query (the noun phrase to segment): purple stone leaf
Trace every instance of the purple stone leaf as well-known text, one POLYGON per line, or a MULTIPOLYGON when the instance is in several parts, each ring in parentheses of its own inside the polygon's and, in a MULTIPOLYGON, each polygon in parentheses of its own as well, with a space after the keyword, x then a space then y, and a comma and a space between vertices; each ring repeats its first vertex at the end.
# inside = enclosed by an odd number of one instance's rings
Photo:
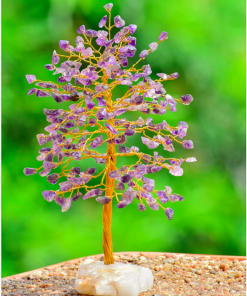
POLYGON ((67 81, 61 76, 59 77, 58 78, 58 82, 62 83, 67 81))
POLYGON ((61 191, 70 191, 71 187, 72 189, 72 184, 70 182, 66 181, 65 182, 59 183, 59 184, 61 191))
POLYGON ((159 211, 159 204, 155 202, 151 203, 148 202, 150 208, 157 211, 158 209, 159 211))
POLYGON ((163 203, 165 203, 170 199, 167 197, 160 197, 160 201, 163 203))
POLYGON ((76 160, 80 160, 81 158, 81 151, 77 151, 79 152, 73 152, 71 153, 71 157, 75 159, 76 160))
POLYGON ((162 170, 163 167, 161 166, 155 166, 157 167, 152 167, 151 170, 152 173, 155 173, 161 170, 162 170))
POLYGON ((136 178, 140 179, 138 178, 141 178, 145 173, 146 175, 146 167, 143 165, 139 166, 136 170, 136 178))
POLYGON ((131 24, 129 26, 130 33, 133 35, 137 28, 137 25, 131 24))
POLYGON ((125 108, 121 109, 117 109, 115 112, 115 115, 118 116, 126 112, 128 110, 125 108))
POLYGON ((131 152, 129 148, 124 146, 119 145, 119 152, 124 153, 130 153, 131 152))
POLYGON ((36 174, 37 173, 37 169, 31 168, 24 168, 24 173, 26 176, 36 174))
POLYGON ((156 50, 158 46, 159 45, 155 42, 154 42, 149 45, 150 49, 152 52, 156 50))
POLYGON ((166 208, 165 211, 166 217, 167 215, 168 220, 171 220, 173 218, 174 212, 171 208, 166 208))
POLYGON ((125 21, 118 15, 115 17, 114 18, 114 23, 117 28, 120 28, 124 26, 125 25, 125 21))
POLYGON ((48 175, 49 174, 51 170, 50 169, 48 170, 44 170, 39 173, 39 175, 43 177, 48 175))
POLYGON ((163 79, 163 80, 167 80, 169 77, 170 76, 164 73, 157 73, 156 75, 163 79))
POLYGON ((185 140, 181 142, 183 143, 182 144, 183 148, 188 149, 193 149, 194 148, 193 143, 191 140, 185 140))
POLYGON ((106 11, 110 12, 112 10, 113 4, 111 3, 106 4, 104 7, 106 10, 106 11))
POLYGON ((101 145, 102 145, 103 141, 103 138, 101 134, 100 136, 96 137, 91 143, 90 145, 93 149, 101 145))
POLYGON ((28 91, 28 95, 31 95, 37 92, 37 89, 35 88, 33 88, 28 91))
POLYGON ((121 182, 116 183, 116 186, 115 186, 117 190, 122 191, 126 190, 125 189, 125 185, 121 182))
POLYGON ((52 162, 53 160, 53 153, 48 153, 45 158, 45 161, 52 162))
MULTIPOLYGON (((86 183, 90 180, 85 179, 87 178, 79 177, 73 177, 72 180, 73 183, 77 185, 81 185, 86 183)), ((63 186, 67 186, 65 183, 63 186)), ((63 191, 64 191, 64 190, 60 189, 63 191)), ((68 189, 66 190, 65 191, 69 190, 68 189)))
POLYGON ((124 201, 123 201, 119 203, 118 202, 117 207, 120 209, 126 207, 127 203, 124 201))
POLYGON ((47 181, 52 184, 56 184, 59 178, 59 174, 55 173, 52 174, 47 176, 47 181))
POLYGON ((188 157, 190 158, 186 158, 185 161, 188 162, 195 162, 198 160, 194 157, 188 157))
POLYGON ((102 189, 98 188, 96 189, 92 189, 86 193, 83 197, 83 200, 94 197, 98 195, 101 195, 103 193, 102 189))
POLYGON ((130 150, 131 148, 131 151, 135 152, 139 152, 139 148, 135 146, 131 146, 130 150))
POLYGON ((141 58, 145 58, 149 53, 149 51, 148 50, 145 50, 141 51, 141 52, 139 56, 141 58))
POLYGON ((76 168, 72 168, 70 171, 71 174, 75 175, 79 175, 81 171, 80 167, 74 167, 76 168))
POLYGON ((40 153, 45 155, 46 153, 51 151, 52 149, 48 147, 44 147, 40 149, 39 152, 40 153))
POLYGON ((150 149, 154 149, 158 147, 159 145, 159 143, 157 142, 151 141, 150 139, 143 137, 141 137, 141 139, 143 143, 143 144, 148 145, 146 146, 150 149))
POLYGON ((127 183, 131 180, 131 176, 128 174, 121 177, 121 182, 123 183, 127 183))
POLYGON ((67 198, 64 198, 64 200, 61 205, 62 207, 62 212, 64 212, 69 211, 67 210, 71 207, 72 199, 71 197, 67 198))
POLYGON ((121 177, 121 172, 117 170, 116 170, 109 172, 109 177, 112 179, 120 179, 121 177))
POLYGON ((108 204, 111 200, 109 197, 105 196, 100 196, 96 198, 96 202, 97 200, 100 204, 104 205, 108 204))
POLYGON ((168 186, 165 186, 165 190, 168 195, 172 193, 172 188, 168 186))
POLYGON ((96 37, 97 37, 97 31, 90 29, 89 29, 85 31, 85 35, 91 38, 96 37))
POLYGON ((170 73, 169 78, 170 80, 177 79, 179 76, 180 75, 176 72, 171 74, 170 73))
POLYGON ((162 31, 159 37, 159 40, 162 41, 168 39, 168 33, 163 31, 163 33, 162 31))
POLYGON ((84 34, 85 32, 85 26, 83 25, 79 27, 77 31, 78 34, 84 34))
POLYGON ((50 202, 57 197, 57 193, 51 190, 46 190, 42 192, 42 194, 45 200, 48 200, 46 201, 50 202))
POLYGON ((37 139, 40 146, 44 145, 46 142, 46 136, 43 134, 37 134, 37 139))
POLYGON ((157 195, 160 197, 158 198, 167 197, 167 195, 165 191, 157 191, 157 195))
POLYGON ((73 202, 74 201, 78 200, 81 196, 82 198, 82 193, 80 192, 76 193, 72 198, 73 202))
POLYGON ((118 133, 116 129, 111 125, 107 123, 105 123, 105 125, 110 132, 114 134, 117 134, 118 133))
POLYGON ((171 167, 169 171, 169 173, 175 176, 182 176, 183 174, 183 169, 178 166, 174 165, 172 166, 171 167))
POLYGON ((169 199, 165 191, 157 191, 157 195, 158 195, 161 202, 164 203, 168 202, 169 199))
POLYGON ((48 64, 44 66, 46 67, 45 68, 51 71, 55 70, 55 66, 52 64, 48 64))
POLYGON ((126 129, 125 131, 125 135, 128 136, 133 136, 135 134, 135 130, 131 129, 126 129))
POLYGON ((58 64, 60 60, 60 58, 57 54, 56 50, 53 51, 52 60, 52 64, 58 64))
POLYGON ((146 206, 140 203, 138 205, 138 209, 141 211, 145 211, 146 210, 146 206))
POLYGON ((68 50, 69 46, 69 41, 64 40, 60 40, 59 43, 60 48, 66 51, 68 50))
POLYGON ((94 158, 97 164, 98 163, 105 164, 106 163, 106 159, 100 158, 94 158))
POLYGON ((142 177, 142 182, 151 186, 155 186, 155 181, 152 179, 144 177, 142 177))
POLYGON ((54 100, 58 103, 64 102, 64 100, 59 94, 53 93, 52 96, 54 100))
POLYGON ((147 184, 144 184, 142 187, 145 191, 150 192, 152 192, 154 188, 154 186, 151 186, 147 184))
POLYGON ((183 201, 184 198, 181 196, 177 194, 171 194, 173 195, 169 195, 169 199, 171 202, 182 201, 183 201))
POLYGON ((106 15, 100 20, 99 25, 100 28, 104 27, 107 21, 107 15, 106 15))
POLYGON ((189 94, 185 94, 187 95, 181 96, 182 103, 185 105, 189 105, 193 100, 193 97, 189 94))
POLYGON ((29 84, 30 84, 36 81, 36 76, 34 75, 26 75, 26 78, 29 84))
POLYGON ((77 46, 82 43, 84 43, 84 39, 80 36, 77 36, 76 39, 76 44, 77 46))
POLYGON ((152 72, 150 65, 149 64, 144 66, 143 66, 142 70, 144 71, 144 75, 147 76, 149 76, 152 72))
POLYGON ((86 106, 88 110, 91 110, 95 105, 95 103, 89 100, 90 101, 86 101, 86 106))
POLYGON ((51 93, 47 91, 38 90, 36 94, 37 97, 47 97, 51 96, 51 93))

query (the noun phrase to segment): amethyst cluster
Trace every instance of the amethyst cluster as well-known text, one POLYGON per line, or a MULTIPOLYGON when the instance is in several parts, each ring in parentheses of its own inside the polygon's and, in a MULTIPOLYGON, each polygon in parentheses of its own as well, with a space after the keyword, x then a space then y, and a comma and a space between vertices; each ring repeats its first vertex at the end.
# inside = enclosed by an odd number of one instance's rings
POLYGON ((168 152, 175 152, 174 143, 179 143, 186 149, 193 149, 193 141, 183 139, 186 135, 188 127, 186 122, 180 121, 176 127, 170 126, 164 119, 165 112, 176 112, 178 102, 188 106, 194 99, 189 93, 177 99, 167 93, 162 82, 178 78, 178 73, 167 74, 158 72, 156 80, 151 78, 152 70, 149 64, 136 68, 150 53, 155 51, 161 42, 169 38, 167 32, 161 32, 157 41, 150 44, 148 49, 141 51, 137 62, 128 68, 130 59, 136 55, 136 39, 133 35, 137 29, 137 25, 125 25, 125 21, 118 15, 114 17, 114 22, 111 26, 111 11, 114 4, 110 3, 104 6, 108 13, 99 22, 99 30, 86 29, 84 25, 80 26, 77 31, 78 35, 73 45, 68 40, 60 40, 59 45, 62 53, 53 52, 51 62, 44 67, 58 76, 57 82, 47 82, 36 79, 35 75, 25 75, 29 84, 35 83, 34 87, 29 90, 28 95, 35 95, 39 97, 52 97, 57 103, 70 102, 69 110, 59 109, 44 109, 44 113, 49 124, 45 129, 46 133, 41 133, 37 135, 38 144, 46 147, 40 148, 37 160, 43 162, 39 169, 25 168, 23 173, 30 175, 37 173, 46 178, 50 184, 59 183, 59 190, 47 190, 42 193, 44 197, 49 203, 53 200, 62 207, 62 211, 68 210, 73 202, 79 199, 95 198, 99 203, 106 205, 116 196, 118 209, 125 207, 137 198, 139 211, 144 211, 148 205, 153 210, 164 209, 169 221, 173 216, 173 210, 163 205, 169 202, 183 201, 183 197, 177 194, 173 194, 171 188, 166 185, 163 190, 155 190, 155 181, 146 175, 155 173, 167 168, 169 173, 175 176, 180 176, 184 173, 181 165, 185 162, 193 162, 197 160, 193 157, 178 159, 159 155, 155 149, 161 146, 168 152), (137 160, 133 165, 121 167, 107 173, 116 183, 112 196, 106 196, 105 179, 107 164, 107 153, 99 153, 96 148, 104 144, 115 146, 115 157, 136 156, 137 160), (81 167, 83 159, 90 158, 98 164, 102 164, 102 171, 97 173, 95 168, 91 167, 83 171, 81 167), (111 93, 119 85, 127 85, 127 90, 121 98, 113 99, 111 93), (128 146, 128 138, 134 136, 140 138, 140 147, 128 146), (138 111, 138 119, 131 121, 123 117, 124 113, 138 111), (87 185, 91 180, 102 175, 101 184, 94 186, 87 185), (154 150, 152 154, 143 153, 140 149, 146 146, 154 150), (77 167, 68 168, 71 160, 79 161, 77 167), (120 29, 114 36, 110 35, 113 27, 120 29), (153 118, 158 119, 158 115, 162 118, 160 123, 154 123, 153 118), (53 171, 63 165, 59 173, 53 171))

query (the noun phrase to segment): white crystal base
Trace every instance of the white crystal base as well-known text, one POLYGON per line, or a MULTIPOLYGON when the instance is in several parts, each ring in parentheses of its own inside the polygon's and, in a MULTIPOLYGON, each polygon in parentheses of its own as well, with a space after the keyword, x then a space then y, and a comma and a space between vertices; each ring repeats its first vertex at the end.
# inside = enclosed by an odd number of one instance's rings
POLYGON ((104 262, 96 262, 92 259, 86 259, 79 267, 76 277, 75 288, 79 294, 80 293, 89 295, 114 296, 138 296, 139 293, 144 292, 152 288, 153 284, 153 276, 151 270, 147 268, 132 264, 116 263, 109 265, 105 265, 104 262))

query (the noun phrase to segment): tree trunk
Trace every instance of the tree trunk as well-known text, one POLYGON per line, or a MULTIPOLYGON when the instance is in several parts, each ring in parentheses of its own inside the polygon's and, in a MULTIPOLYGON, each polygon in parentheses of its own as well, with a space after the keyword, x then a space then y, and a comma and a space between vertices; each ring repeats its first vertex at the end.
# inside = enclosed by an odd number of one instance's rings
MULTIPOLYGON (((112 240, 111 230, 112 210, 112 200, 111 202, 103 206, 103 244, 104 258, 104 262, 106 265, 114 263, 113 253, 112 240)), ((115 180, 109 177, 109 172, 115 170, 116 163, 115 148, 115 143, 108 143, 108 146, 106 158, 106 187, 105 196, 112 198, 112 194, 114 190, 115 180)), ((112 104, 111 93, 108 89, 105 93, 106 101, 106 111, 111 113, 112 109, 112 104)), ((106 121, 111 125, 114 126, 114 119, 110 119, 106 121)), ((109 130, 108 135, 108 139, 112 137, 113 135, 109 130)), ((105 85, 107 81, 104 81, 105 85)))
MULTIPOLYGON (((107 264, 114 264, 113 253, 112 241, 111 230, 112 208, 112 200, 111 202, 103 206, 103 241, 104 259, 104 263, 107 264)), ((114 189, 114 186, 115 180, 110 178, 108 174, 109 174, 109 172, 115 169, 116 159, 115 155, 111 155, 116 153, 115 152, 115 144, 108 144, 106 170, 106 188, 105 195, 111 197, 114 189)))

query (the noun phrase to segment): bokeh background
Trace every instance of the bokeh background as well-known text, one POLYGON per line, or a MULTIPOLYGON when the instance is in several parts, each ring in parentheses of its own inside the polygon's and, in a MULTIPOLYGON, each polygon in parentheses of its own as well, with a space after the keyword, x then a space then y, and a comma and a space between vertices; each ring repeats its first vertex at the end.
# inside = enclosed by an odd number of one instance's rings
MULTIPOLYGON (((113 0, 113 16, 120 14, 127 24, 133 23, 138 25, 136 33, 138 54, 152 42, 156 41, 161 31, 168 31, 169 39, 161 44, 155 52, 147 57, 147 63, 152 65, 153 73, 163 72, 167 73, 180 72, 179 80, 165 82, 166 91, 175 97, 191 92, 195 99, 190 106, 179 105, 177 113, 168 112, 163 119, 175 127, 180 119, 189 123, 188 139, 193 139, 195 150, 185 150, 176 145, 175 157, 197 157, 198 163, 183 164, 184 176, 175 178, 166 171, 155 175, 156 187, 162 189, 166 185, 171 186, 175 192, 185 197, 184 201, 169 205, 176 211, 173 220, 168 221, 163 211, 154 211, 138 212, 137 201, 124 209, 117 209, 114 203, 112 232, 114 251, 152 251, 231 255, 245 255, 245 48, 245 1, 221 0, 216 1, 176 0, 152 0, 113 0)), ((108 2, 101 0, 52 0, 32 1, 12 0, 2 2, 2 277, 88 255, 102 253, 102 206, 93 200, 79 200, 68 212, 62 213, 59 205, 44 201, 41 192, 54 187, 38 175, 26 177, 23 173, 23 167, 38 167, 37 152, 40 148, 35 135, 42 132, 47 123, 42 108, 59 108, 51 98, 39 98, 27 95, 29 87, 24 74, 35 74, 39 79, 56 81, 56 77, 43 66, 51 62, 52 49, 60 50, 58 44, 59 39, 75 40, 77 28, 84 23, 89 28, 97 30, 98 22, 105 13, 103 6, 108 2)), ((139 139, 131 139, 130 145, 138 145, 139 139)), ((85 169, 91 163, 83 162, 81 166, 85 169)), ((160 117, 155 116, 155 122, 159 122, 160 117)))

